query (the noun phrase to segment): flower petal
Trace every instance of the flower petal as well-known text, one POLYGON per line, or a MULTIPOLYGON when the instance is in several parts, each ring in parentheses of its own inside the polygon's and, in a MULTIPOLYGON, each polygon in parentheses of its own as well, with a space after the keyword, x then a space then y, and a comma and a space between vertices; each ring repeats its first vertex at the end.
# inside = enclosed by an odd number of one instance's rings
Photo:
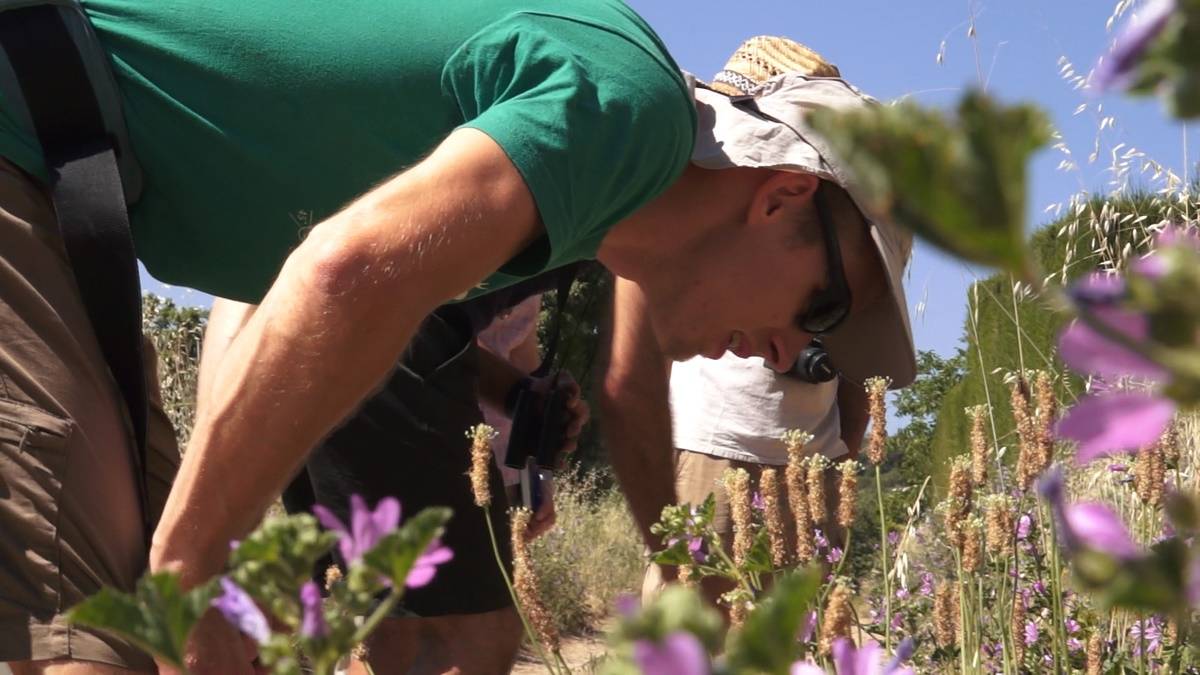
POLYGON ((1153 0, 1142 7, 1142 13, 1116 38, 1112 51, 1095 70, 1094 81, 1099 90, 1103 91, 1126 86, 1129 82, 1141 56, 1166 25, 1176 5, 1175 0, 1153 0))
POLYGON ((313 581, 308 581, 301 587, 300 596, 302 608, 302 618, 299 632, 301 636, 312 639, 326 636, 329 630, 324 618, 321 594, 319 589, 313 581))
POLYGON ((1061 439, 1077 441, 1078 445, 1076 457, 1077 463, 1082 464, 1112 452, 1135 451, 1149 446, 1157 441, 1174 415, 1176 408, 1172 400, 1149 394, 1124 392, 1081 398, 1056 425, 1055 433, 1061 439))
MULTIPOLYGON (((1059 338, 1059 353, 1064 362, 1073 370, 1082 374, 1113 377, 1136 376, 1159 381, 1165 380, 1167 376, 1165 369, 1102 336, 1092 328, 1081 321, 1076 319, 1063 330, 1059 338)), ((1146 316, 1110 306, 1091 310, 1097 319, 1114 330, 1139 342, 1148 339, 1149 327, 1146 316)))
POLYGON ((667 635, 660 644, 647 640, 638 640, 634 645, 634 660, 643 675, 706 675, 710 673, 709 656, 697 637, 687 632, 679 631, 667 635))
POLYGON ((322 505, 318 504, 313 507, 313 513, 319 523, 327 529, 346 535, 350 534, 349 530, 345 524, 329 509, 322 505))
POLYGON ((227 621, 260 644, 264 644, 270 639, 270 632, 267 620, 264 615, 249 595, 233 581, 226 577, 221 577, 220 582, 223 593, 212 601, 211 605, 220 611, 227 621))
POLYGON ((825 675, 825 671, 818 666, 808 661, 798 661, 793 663, 789 671, 789 675, 825 675))
POLYGON ((1080 545, 1123 559, 1132 559, 1139 555, 1138 548, 1131 538, 1122 520, 1107 506, 1100 503, 1090 502, 1073 504, 1066 507, 1064 516, 1068 526, 1080 545))
POLYGON ((381 499, 376 505, 372 518, 376 533, 380 538, 396 529, 399 523, 401 514, 401 504, 395 497, 388 496, 381 499))
POLYGON ((1126 287, 1124 279, 1120 275, 1100 272, 1094 272, 1073 283, 1069 290, 1070 296, 1078 303, 1089 306, 1094 305, 1109 305, 1125 297, 1126 287))
POLYGON ((419 563, 411 568, 405 580, 405 586, 409 588, 417 588, 422 587, 430 583, 436 574, 436 567, 432 565, 423 565, 419 563))
POLYGON ((915 640, 911 637, 906 637, 897 647, 893 657, 884 668, 883 675, 901 675, 904 673, 912 673, 911 669, 902 665, 906 661, 912 658, 916 649, 915 640))

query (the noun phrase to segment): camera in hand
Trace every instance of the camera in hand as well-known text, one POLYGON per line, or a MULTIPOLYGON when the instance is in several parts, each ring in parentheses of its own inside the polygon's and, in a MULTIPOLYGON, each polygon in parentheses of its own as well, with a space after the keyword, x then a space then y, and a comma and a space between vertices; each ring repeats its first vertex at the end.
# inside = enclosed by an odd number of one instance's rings
POLYGON ((522 471, 522 490, 524 506, 536 510, 541 504, 541 472, 552 472, 557 466, 559 453, 565 443, 569 416, 567 406, 569 399, 568 392, 558 387, 544 393, 534 391, 531 387, 532 381, 527 379, 520 382, 510 396, 506 407, 511 417, 512 425, 505 457, 505 465, 522 471))
POLYGON ((805 349, 800 352, 796 362, 788 372, 788 374, 802 381, 813 384, 818 384, 831 381, 837 377, 838 373, 820 338, 814 338, 805 349))

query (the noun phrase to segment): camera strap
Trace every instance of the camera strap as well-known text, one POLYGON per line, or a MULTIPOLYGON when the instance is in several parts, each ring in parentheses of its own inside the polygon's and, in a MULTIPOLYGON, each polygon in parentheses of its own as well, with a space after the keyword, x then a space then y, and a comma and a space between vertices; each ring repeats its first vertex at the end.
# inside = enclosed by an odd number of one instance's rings
POLYGON ((555 319, 541 363, 530 375, 534 378, 540 378, 549 374, 554 362, 561 333, 562 325, 566 316, 566 309, 569 301, 570 291, 577 274, 577 267, 573 266, 569 268, 564 268, 557 282, 555 319))

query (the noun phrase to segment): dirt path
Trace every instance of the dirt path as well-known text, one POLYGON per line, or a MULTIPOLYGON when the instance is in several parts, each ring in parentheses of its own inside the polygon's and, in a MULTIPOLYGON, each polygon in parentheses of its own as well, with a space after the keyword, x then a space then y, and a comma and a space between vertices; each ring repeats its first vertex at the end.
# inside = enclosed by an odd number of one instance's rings
MULTIPOLYGON (((605 636, 602 631, 592 635, 566 638, 562 644, 561 654, 573 673, 584 675, 594 672, 596 663, 602 658, 606 651, 605 636)), ((523 651, 511 673, 515 675, 545 675, 547 670, 534 653, 523 651)))

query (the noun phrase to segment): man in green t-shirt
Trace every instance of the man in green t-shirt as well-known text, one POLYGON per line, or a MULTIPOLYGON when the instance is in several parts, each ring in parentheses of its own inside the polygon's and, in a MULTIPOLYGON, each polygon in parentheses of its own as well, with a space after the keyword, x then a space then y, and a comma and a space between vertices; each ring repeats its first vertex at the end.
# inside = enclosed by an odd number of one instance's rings
MULTIPOLYGON (((651 335, 669 358, 720 354, 730 345, 785 369, 812 333, 837 329, 827 342, 836 359, 904 383, 913 369, 893 229, 818 198, 826 185, 852 186, 802 121, 806 105, 860 106, 867 100, 843 82, 784 74, 741 101, 693 86, 640 17, 616 0, 492 0, 302 3, 279 0, 88 0, 85 9, 111 67, 141 175, 141 195, 130 211, 138 257, 161 280, 260 305, 214 371, 208 411, 197 423, 148 552, 142 544, 124 412, 86 319, 42 188, 48 175, 25 113, 10 97, 0 102, 0 474, 14 498, 0 500, 0 530, 17 533, 0 546, 0 660, 17 661, 21 673, 63 660, 148 671, 154 666, 125 643, 68 625, 61 612, 105 583, 128 589, 144 568, 177 570, 189 586, 220 570, 231 541, 251 528, 316 443, 382 380, 423 318, 448 301, 490 291, 577 260, 596 257, 619 277, 615 331, 651 335)), ((192 673, 249 673, 251 656, 231 627, 210 613, 193 633, 189 658, 192 673)), ((626 456, 613 460, 643 530, 673 493, 660 474, 626 456)))

